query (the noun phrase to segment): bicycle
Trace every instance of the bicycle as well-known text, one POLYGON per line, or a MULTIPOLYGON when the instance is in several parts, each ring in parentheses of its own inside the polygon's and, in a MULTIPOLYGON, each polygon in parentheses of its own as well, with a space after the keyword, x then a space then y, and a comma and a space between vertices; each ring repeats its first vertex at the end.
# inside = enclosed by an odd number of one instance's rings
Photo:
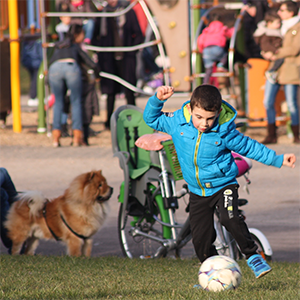
MULTIPOLYGON (((129 105, 125 105, 118 108, 111 117, 111 131, 114 156, 118 156, 120 165, 124 173, 124 180, 121 185, 119 199, 118 231, 121 248, 124 256, 131 258, 156 258, 170 256, 180 257, 181 249, 192 239, 188 215, 183 225, 176 222, 176 211, 179 207, 178 200, 189 193, 185 183, 180 191, 176 191, 176 182, 183 179, 175 148, 170 136, 163 134, 158 134, 145 124, 142 116, 143 110, 137 107, 129 105)), ((227 230, 220 223, 217 208, 215 214, 215 227, 217 235, 215 245, 219 254, 230 256, 234 259, 239 259, 243 257, 235 241, 227 230)), ((258 230, 254 228, 249 228, 250 233, 257 244, 261 255, 269 261, 272 257, 272 249, 266 237, 258 230)), ((251 169, 251 163, 238 154, 234 154, 240 171, 240 177, 251 169)), ((247 199, 239 199, 239 207, 247 204, 247 199)), ((186 202, 186 212, 188 213, 189 206, 186 202)), ((251 183, 246 176, 247 184, 251 183)), ((241 215, 245 213, 240 209, 241 215)))

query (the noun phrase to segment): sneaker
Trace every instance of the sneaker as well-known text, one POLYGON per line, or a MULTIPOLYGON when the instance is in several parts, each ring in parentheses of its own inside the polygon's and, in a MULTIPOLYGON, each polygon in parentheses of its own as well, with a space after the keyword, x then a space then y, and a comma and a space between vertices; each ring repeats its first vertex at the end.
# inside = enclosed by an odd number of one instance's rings
POLYGON ((272 270, 271 268, 266 262, 261 255, 257 254, 253 255, 247 260, 247 262, 248 266, 251 268, 257 278, 259 278, 265 275, 271 271, 272 270))
POLYGON ((224 73, 229 71, 225 68, 223 67, 222 67, 217 67, 216 70, 216 72, 221 72, 224 73))
POLYGON ((1 118, 0 123, 0 127, 1 129, 5 129, 6 128, 6 124, 4 119, 3 121, 1 118))
POLYGON ((91 43, 91 39, 89 38, 85 38, 83 42, 86 44, 90 45, 91 43))
POLYGON ((273 84, 277 83, 277 77, 278 73, 273 71, 266 71, 265 74, 266 79, 271 83, 273 84))
POLYGON ((29 99, 27 103, 28 106, 38 106, 39 102, 40 101, 36 98, 34 99, 29 99))
POLYGON ((201 285, 200 284, 196 284, 192 287, 198 289, 202 289, 201 285))

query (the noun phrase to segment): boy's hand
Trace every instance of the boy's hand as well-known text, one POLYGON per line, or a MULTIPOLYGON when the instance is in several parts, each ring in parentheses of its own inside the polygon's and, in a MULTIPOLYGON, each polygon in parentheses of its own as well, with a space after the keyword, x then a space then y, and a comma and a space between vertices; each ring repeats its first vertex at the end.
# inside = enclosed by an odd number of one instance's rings
POLYGON ((294 154, 284 154, 283 165, 286 166, 293 168, 295 167, 296 157, 294 154))
POLYGON ((172 96, 174 92, 174 88, 170 86, 162 86, 158 88, 157 91, 156 97, 160 100, 162 101, 167 99, 171 97, 172 96))
POLYGON ((261 56, 266 60, 271 60, 271 59, 273 55, 274 54, 270 51, 267 52, 261 51, 261 56))

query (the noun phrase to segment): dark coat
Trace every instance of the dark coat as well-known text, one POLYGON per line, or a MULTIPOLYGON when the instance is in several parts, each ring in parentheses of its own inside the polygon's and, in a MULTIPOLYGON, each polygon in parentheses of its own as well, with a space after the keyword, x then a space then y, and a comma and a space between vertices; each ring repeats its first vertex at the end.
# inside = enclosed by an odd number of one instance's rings
MULTIPOLYGON (((143 43, 144 38, 139 25, 135 12, 132 10, 126 13, 126 19, 125 23, 123 27, 123 47, 132 46, 143 43)), ((107 29, 107 33, 105 36, 101 36, 101 18, 96 18, 94 30, 94 35, 92 40, 92 44, 96 46, 105 47, 109 47, 114 46, 113 23, 114 22, 113 18, 106 18, 107 29)), ((132 84, 136 86, 136 55, 137 51, 132 52, 125 52, 123 58, 122 67, 123 71, 122 78, 132 84)), ((114 52, 98 52, 98 60, 101 70, 102 71, 116 75, 116 69, 114 56, 114 52)), ((114 94, 119 89, 119 85, 114 81, 102 77, 101 82, 101 90, 103 94, 114 94)))
POLYGON ((100 111, 99 106, 99 100, 97 94, 95 83, 91 83, 87 81, 83 81, 82 98, 82 108, 83 120, 83 124, 90 124, 94 115, 99 115, 100 111))
POLYGON ((9 41, 5 40, 1 42, 0 43, 0 75, 1 73, 0 80, 0 113, 6 113, 11 110, 11 83, 10 72, 11 74, 10 65, 10 46, 9 41))
POLYGON ((253 34, 257 28, 257 24, 264 19, 265 12, 267 11, 268 7, 268 1, 266 0, 250 0, 252 1, 247 1, 248 5, 251 5, 256 7, 257 11, 255 16, 254 17, 250 16, 246 11, 243 18, 243 23, 244 33, 243 35, 244 39, 245 51, 245 55, 247 59, 252 58, 262 58, 260 54, 260 48, 256 43, 254 40, 253 34))

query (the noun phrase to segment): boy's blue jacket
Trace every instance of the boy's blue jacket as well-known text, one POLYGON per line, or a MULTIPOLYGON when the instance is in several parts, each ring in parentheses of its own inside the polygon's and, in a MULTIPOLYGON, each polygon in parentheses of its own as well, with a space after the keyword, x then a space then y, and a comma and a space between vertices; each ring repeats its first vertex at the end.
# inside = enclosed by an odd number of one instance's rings
POLYGON ((158 99, 155 95, 150 97, 144 111, 144 119, 147 124, 155 130, 165 132, 171 135, 175 146, 182 171, 184 179, 188 183, 190 192, 202 196, 210 196, 226 186, 230 184, 237 183, 236 178, 238 173, 238 169, 231 154, 232 151, 265 164, 274 166, 280 168, 283 162, 283 155, 278 155, 272 150, 242 134, 237 130, 234 121, 237 114, 236 110, 224 100, 222 104, 222 110, 219 116, 210 130, 202 133, 195 128, 193 124, 189 113, 186 106, 190 101, 185 102, 180 110, 170 113, 163 113, 161 110, 165 102, 158 99))

